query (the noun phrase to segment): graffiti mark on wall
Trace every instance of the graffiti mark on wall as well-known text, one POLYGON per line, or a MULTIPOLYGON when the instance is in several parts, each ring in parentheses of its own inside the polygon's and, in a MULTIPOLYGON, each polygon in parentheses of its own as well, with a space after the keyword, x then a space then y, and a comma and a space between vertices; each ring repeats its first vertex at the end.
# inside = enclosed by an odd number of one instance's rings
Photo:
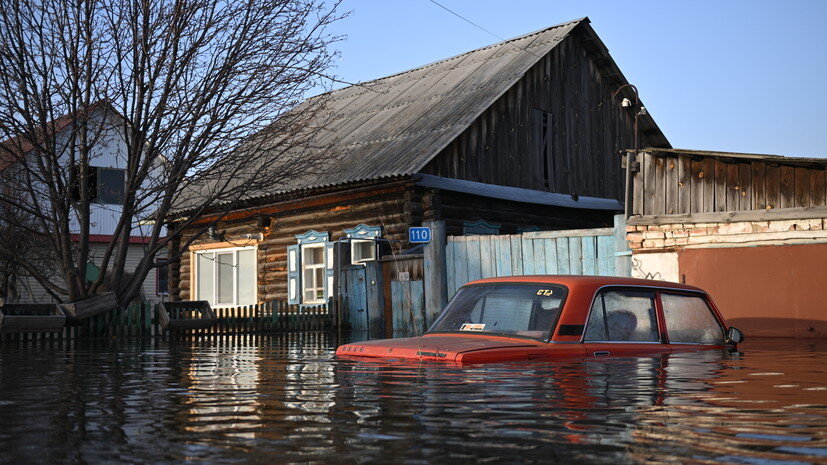
POLYGON ((632 259, 632 276, 638 278, 663 280, 663 278, 660 271, 652 270, 647 270, 645 265, 642 260, 633 256, 632 259))

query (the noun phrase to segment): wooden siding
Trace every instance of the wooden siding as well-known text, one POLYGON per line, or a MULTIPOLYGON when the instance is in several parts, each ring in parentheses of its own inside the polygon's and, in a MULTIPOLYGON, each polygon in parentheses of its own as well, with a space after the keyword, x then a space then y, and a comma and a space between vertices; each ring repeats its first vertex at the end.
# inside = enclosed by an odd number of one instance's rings
MULTIPOLYGON (((620 165, 620 151, 632 148, 632 116, 611 99, 612 93, 621 85, 616 76, 606 77, 607 71, 599 66, 577 36, 569 36, 536 64, 514 85, 423 169, 422 173, 501 185, 579 195, 619 199, 623 197, 624 175, 620 165), (542 112, 548 112, 549 139, 544 152, 542 112)), ((647 137, 642 133, 640 147, 647 146, 647 137)))
POLYGON ((700 214, 757 210, 770 211, 779 209, 821 207, 827 205, 827 160, 817 163, 791 159, 727 156, 704 156, 688 153, 645 152, 638 156, 639 170, 634 176, 634 196, 632 214, 650 216, 700 214))

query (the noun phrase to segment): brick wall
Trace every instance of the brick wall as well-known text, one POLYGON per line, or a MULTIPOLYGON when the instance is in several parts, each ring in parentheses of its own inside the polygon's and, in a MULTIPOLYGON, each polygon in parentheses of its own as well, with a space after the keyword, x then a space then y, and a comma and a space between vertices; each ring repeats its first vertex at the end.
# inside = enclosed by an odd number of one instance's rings
POLYGON ((760 245, 777 245, 827 242, 827 218, 815 218, 811 219, 762 221, 752 222, 702 223, 627 226, 626 237, 632 252, 657 251, 682 248, 760 245))

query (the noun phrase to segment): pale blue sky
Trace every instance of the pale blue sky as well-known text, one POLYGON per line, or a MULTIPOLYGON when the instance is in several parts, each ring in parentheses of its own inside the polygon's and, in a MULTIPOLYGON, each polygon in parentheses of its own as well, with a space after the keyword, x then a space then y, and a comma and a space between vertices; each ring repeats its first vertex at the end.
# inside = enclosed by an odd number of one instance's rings
MULTIPOLYGON (((639 88, 642 99, 674 147, 682 148, 827 157, 827 0, 795 1, 674 1, 516 0, 498 1, 466 0, 437 0, 503 38, 510 38, 586 15, 628 80, 639 88)), ((343 7, 353 13, 334 27, 333 32, 347 37, 335 47, 342 53, 334 73, 348 82, 366 81, 401 71, 500 41, 426 0, 345 0, 343 7)))

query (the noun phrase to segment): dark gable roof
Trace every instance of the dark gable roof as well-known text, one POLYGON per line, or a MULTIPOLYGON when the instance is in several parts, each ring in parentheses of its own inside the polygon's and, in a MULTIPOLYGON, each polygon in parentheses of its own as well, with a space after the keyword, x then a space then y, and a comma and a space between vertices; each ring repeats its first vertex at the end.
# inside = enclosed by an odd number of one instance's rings
POLYGON ((332 118, 318 143, 322 146, 331 145, 333 150, 325 154, 337 169, 330 177, 319 181, 334 184, 389 176, 413 174, 421 169, 521 78, 540 58, 548 53, 568 35, 582 20, 576 20, 466 53, 418 68, 355 86, 351 86, 331 93, 328 110, 332 118))
MULTIPOLYGON (((333 186, 363 181, 411 175, 419 171, 511 87, 534 65, 580 26, 587 49, 598 55, 598 62, 608 75, 607 82, 618 87, 626 82, 605 47, 588 24, 588 18, 580 18, 397 74, 340 89, 323 95, 327 99, 326 116, 313 144, 326 149, 312 151, 305 156, 317 157, 323 171, 296 177, 286 185, 272 187, 266 192, 249 192, 246 201, 259 201, 277 197, 289 192, 333 186)), ((657 146, 670 147, 650 116, 641 119, 641 130, 646 131, 657 146)), ((298 105, 297 111, 319 96, 298 105)))

